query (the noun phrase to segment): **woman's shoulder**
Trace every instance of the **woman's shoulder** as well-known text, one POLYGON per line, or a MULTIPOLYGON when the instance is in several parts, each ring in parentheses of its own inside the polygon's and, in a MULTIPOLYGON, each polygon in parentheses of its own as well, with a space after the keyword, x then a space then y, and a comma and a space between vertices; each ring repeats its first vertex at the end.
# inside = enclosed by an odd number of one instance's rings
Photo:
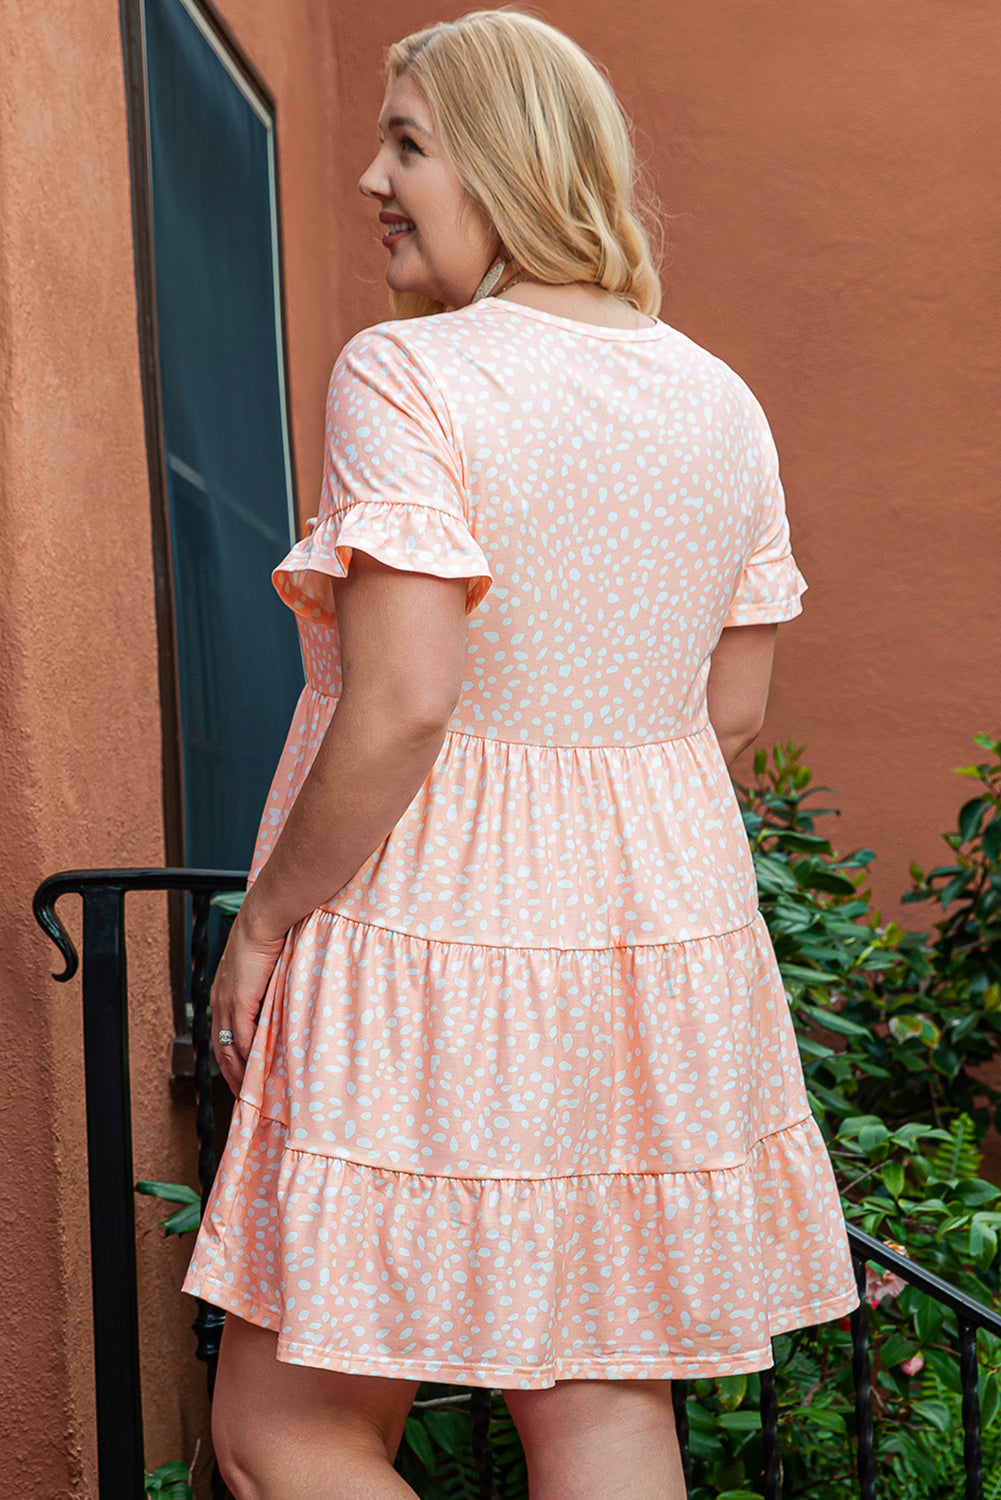
POLYGON ((454 426, 451 372, 456 345, 451 331, 447 332, 440 326, 458 315, 449 313, 418 318, 386 320, 360 330, 344 345, 336 359, 328 386, 327 410, 384 411, 391 407, 397 416, 424 422, 431 421, 448 431, 454 426))
POLYGON ((343 347, 334 366, 334 378, 352 373, 365 375, 380 372, 408 383, 438 386, 442 369, 456 353, 469 348, 472 328, 464 316, 468 309, 405 319, 388 319, 359 330, 343 347))
POLYGON ((402 319, 386 319, 362 329, 352 336, 342 349, 340 358, 361 352, 381 354, 385 358, 397 357, 404 360, 418 356, 420 352, 454 340, 459 333, 463 323, 462 316, 468 309, 460 309, 456 311, 402 319))

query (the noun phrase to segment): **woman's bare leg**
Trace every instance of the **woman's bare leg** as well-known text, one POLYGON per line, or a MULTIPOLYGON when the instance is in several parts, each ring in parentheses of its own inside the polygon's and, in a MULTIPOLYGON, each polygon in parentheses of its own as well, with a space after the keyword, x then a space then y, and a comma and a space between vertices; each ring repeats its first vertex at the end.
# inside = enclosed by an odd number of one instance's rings
POLYGON ((505 1390, 503 1394, 519 1432, 526 1455, 531 1500, 685 1500, 686 1493, 675 1426, 669 1381, 642 1381, 564 1381, 547 1390, 505 1390))
POLYGON ((391 1467, 419 1383, 348 1374, 277 1362, 277 1336, 229 1314, 225 1322, 213 1408, 213 1440, 221 1471, 236 1500, 409 1500, 415 1493, 391 1467))

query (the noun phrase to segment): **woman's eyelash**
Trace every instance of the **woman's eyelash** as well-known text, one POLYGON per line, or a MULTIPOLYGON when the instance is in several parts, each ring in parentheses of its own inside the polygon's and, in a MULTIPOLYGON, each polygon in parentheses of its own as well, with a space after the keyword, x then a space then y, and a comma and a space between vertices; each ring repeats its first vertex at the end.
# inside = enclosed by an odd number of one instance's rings
POLYGON ((422 150, 418 144, 409 136, 400 136, 400 145, 401 149, 412 150, 419 154, 423 154, 422 150))

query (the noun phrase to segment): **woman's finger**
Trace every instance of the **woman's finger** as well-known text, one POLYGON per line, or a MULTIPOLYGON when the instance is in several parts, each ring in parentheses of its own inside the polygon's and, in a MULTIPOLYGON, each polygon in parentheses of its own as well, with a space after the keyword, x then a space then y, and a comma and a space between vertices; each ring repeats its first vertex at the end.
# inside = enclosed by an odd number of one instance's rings
POLYGON ((234 1093, 239 1092, 252 1046, 265 993, 283 944, 277 941, 262 945, 248 940, 238 918, 222 956, 211 992, 213 1027, 213 1048, 220 1070, 234 1093))
POLYGON ((233 1023, 234 1039, 233 1050, 245 1065, 250 1053, 261 1009, 262 995, 251 1005, 246 1005, 240 1008, 233 1023))
POLYGON ((217 1050, 217 1058, 223 1077, 234 1095, 238 1095, 243 1079, 246 1065, 244 1060, 237 1055, 234 1046, 219 1046, 217 1050))
POLYGON ((213 991, 213 1035, 212 1039, 213 1051, 220 1070, 228 1085, 234 1093, 238 1093, 246 1063, 246 1055, 241 1056, 237 1048, 235 1033, 229 1013, 229 1007, 217 1001, 213 991))

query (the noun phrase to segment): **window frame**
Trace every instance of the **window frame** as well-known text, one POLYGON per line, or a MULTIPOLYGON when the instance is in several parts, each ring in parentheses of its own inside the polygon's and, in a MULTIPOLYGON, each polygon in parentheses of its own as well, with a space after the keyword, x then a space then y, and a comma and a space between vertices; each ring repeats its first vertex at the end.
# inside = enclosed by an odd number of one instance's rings
MULTIPOLYGON (((125 80, 140 372, 150 498, 161 731, 162 799, 165 865, 182 866, 185 862, 185 806, 181 706, 175 595, 156 294, 152 170, 143 0, 118 0, 125 80)), ((275 328, 290 529, 297 534, 298 501, 291 415, 291 387, 286 331, 288 324, 284 269, 277 106, 274 96, 211 0, 177 0, 197 26, 268 131, 269 149, 275 328)), ((174 1076, 185 1076, 194 1071, 184 1007, 188 973, 187 924, 184 897, 170 897, 170 967, 176 1031, 173 1068, 174 1076)))

